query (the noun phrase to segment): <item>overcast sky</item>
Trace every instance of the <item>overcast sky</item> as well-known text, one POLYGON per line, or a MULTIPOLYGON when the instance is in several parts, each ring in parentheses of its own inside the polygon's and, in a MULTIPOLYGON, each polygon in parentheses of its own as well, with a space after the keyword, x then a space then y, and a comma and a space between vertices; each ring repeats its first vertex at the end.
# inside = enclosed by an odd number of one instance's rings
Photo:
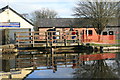
MULTIPOLYGON (((58 11, 58 15, 61 17, 66 18, 74 17, 70 15, 74 14, 73 13, 73 7, 77 5, 76 4, 79 0, 4 0, 0 0, 0 8, 1 8, 7 5, 8 3, 10 6, 10 7, 17 11, 17 12, 21 14, 26 13, 30 13, 36 10, 38 10, 42 8, 49 8, 55 10, 57 13, 58 11)), ((84 0, 80 0, 81 1, 86 1, 84 0)), ((117 0, 112 0, 115 1, 119 1, 117 0)), ((111 0, 106 0, 109 1, 111 0)))

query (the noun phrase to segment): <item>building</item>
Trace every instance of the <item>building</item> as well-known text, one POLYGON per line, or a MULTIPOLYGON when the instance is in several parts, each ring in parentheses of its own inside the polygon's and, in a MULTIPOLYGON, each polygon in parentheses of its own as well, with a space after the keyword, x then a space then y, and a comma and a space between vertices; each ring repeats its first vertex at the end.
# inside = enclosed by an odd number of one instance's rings
MULTIPOLYGON (((0 35, 0 45, 9 44, 14 44, 15 42, 14 33, 17 32, 24 32, 28 31, 26 32, 33 31, 34 25, 28 20, 17 12, 8 6, 6 6, 0 9, 0 33, 3 35, 0 35)), ((26 33, 25 35, 30 35, 26 33)))
POLYGON ((0 29, 4 29, 9 28, 9 29, 14 28, 14 29, 17 28, 31 28, 29 29, 33 30, 34 25, 28 20, 21 15, 17 12, 8 6, 6 6, 0 9, 0 29))
MULTIPOLYGON (((78 32, 82 33, 82 36, 83 42, 98 42, 98 36, 99 36, 96 32, 94 28, 92 27, 87 19, 81 18, 82 19, 74 18, 55 18, 53 19, 42 19, 38 22, 40 22, 39 25, 39 31, 42 32, 42 31, 45 32, 49 29, 53 27, 57 28, 56 29, 56 30, 61 31, 68 31, 72 28, 75 30, 80 31, 78 32)), ((118 43, 116 41, 116 39, 120 39, 119 31, 120 27, 120 25, 118 25, 118 20, 116 19, 111 19, 109 23, 108 24, 108 25, 104 31, 102 33, 101 38, 100 42, 101 40, 101 43, 105 43, 114 44, 118 43)))

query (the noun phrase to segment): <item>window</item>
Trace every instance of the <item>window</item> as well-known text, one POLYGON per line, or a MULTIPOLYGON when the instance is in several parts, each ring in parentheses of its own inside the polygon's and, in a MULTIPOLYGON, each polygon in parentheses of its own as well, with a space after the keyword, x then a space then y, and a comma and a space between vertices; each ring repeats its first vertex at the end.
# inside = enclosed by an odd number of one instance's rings
POLYGON ((93 34, 93 31, 92 30, 88 30, 88 34, 91 35, 93 34))
POLYGON ((109 31, 109 35, 114 35, 114 32, 113 31, 109 31))
POLYGON ((103 35, 107 35, 107 32, 103 32, 103 35))
POLYGON ((86 34, 91 35, 93 34, 93 31, 91 30, 86 30, 86 34))

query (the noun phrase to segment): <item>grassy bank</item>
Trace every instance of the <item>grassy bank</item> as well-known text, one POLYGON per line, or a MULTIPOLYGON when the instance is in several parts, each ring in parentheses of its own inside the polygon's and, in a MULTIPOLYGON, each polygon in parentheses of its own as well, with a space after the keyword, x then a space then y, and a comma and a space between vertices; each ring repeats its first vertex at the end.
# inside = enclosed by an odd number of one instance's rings
POLYGON ((100 44, 94 43, 90 43, 91 46, 97 46, 110 47, 114 47, 112 46, 120 47, 120 44, 100 44))

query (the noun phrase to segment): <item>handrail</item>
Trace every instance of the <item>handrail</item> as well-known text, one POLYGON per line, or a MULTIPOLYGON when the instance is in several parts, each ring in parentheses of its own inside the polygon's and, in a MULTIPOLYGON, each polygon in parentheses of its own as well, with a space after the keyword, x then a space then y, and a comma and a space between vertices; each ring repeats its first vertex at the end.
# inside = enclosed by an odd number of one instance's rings
POLYGON ((80 39, 82 39, 81 36, 80 31, 70 31, 66 32, 62 31, 45 31, 47 32, 40 31, 36 31, 34 32, 15 32, 15 38, 17 39, 15 39, 18 43, 26 41, 26 42, 29 41, 31 43, 33 43, 33 47, 35 46, 34 43, 36 43, 36 41, 45 41, 46 45, 47 47, 47 45, 55 43, 60 42, 64 43, 65 45, 66 46, 69 40, 75 40, 76 42, 76 43, 80 44, 82 40, 80 39), (74 34, 71 33, 74 32, 74 34), (25 34, 20 34, 23 33, 25 34), (29 39, 26 39, 27 38, 29 39))

